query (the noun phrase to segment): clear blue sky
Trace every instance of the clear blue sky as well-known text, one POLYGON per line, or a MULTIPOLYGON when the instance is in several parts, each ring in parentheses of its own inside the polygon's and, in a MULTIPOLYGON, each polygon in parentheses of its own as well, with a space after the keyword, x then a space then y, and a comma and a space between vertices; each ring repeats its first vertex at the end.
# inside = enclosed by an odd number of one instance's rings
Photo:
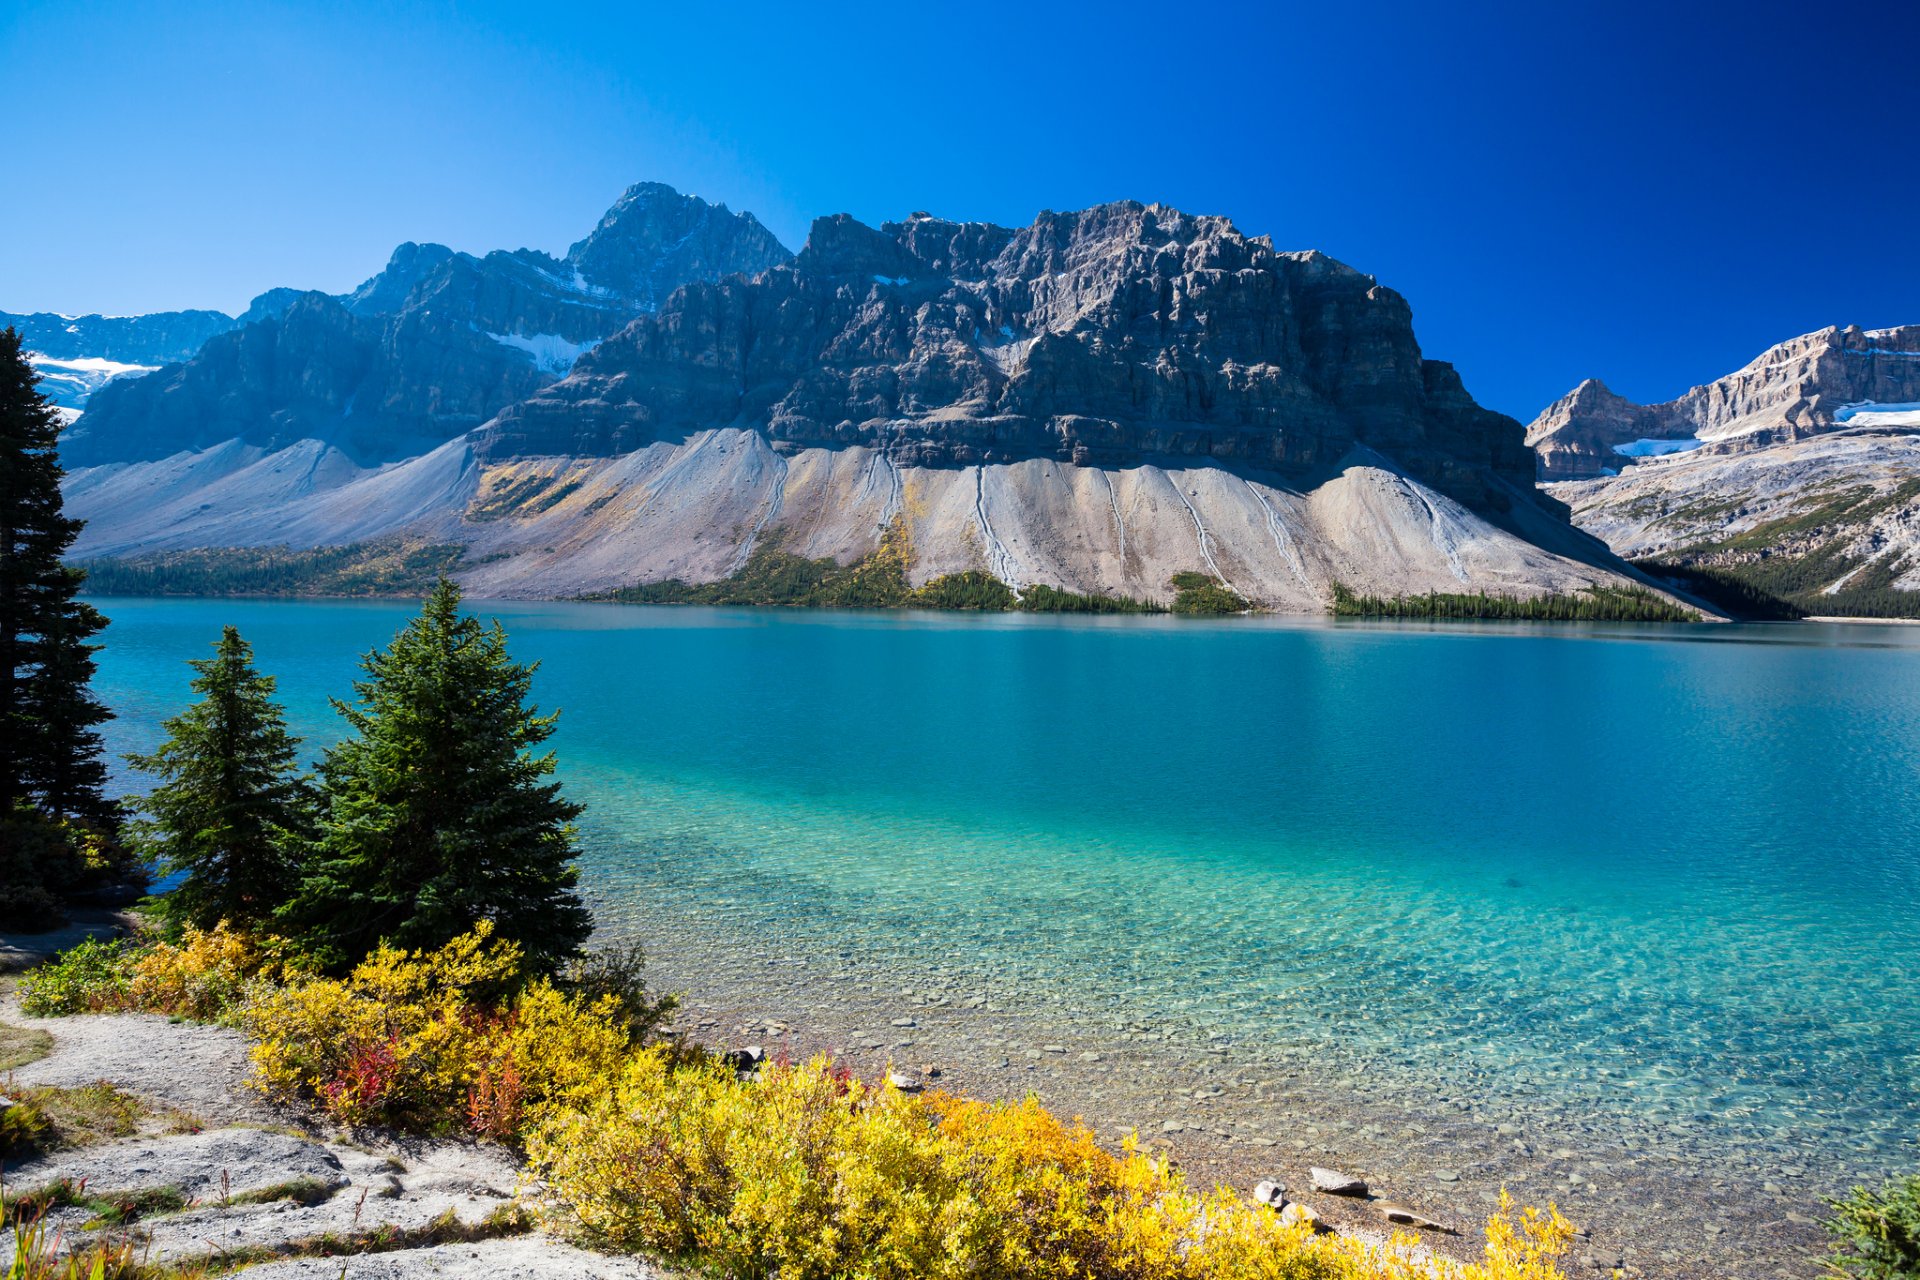
POLYGON ((1229 216, 1284 248, 1322 248, 1408 295, 1425 352, 1456 362, 1481 401, 1525 419, 1585 375, 1648 401, 1731 370, 1772 341, 1831 323, 1920 323, 1920 3, 1858 0, 1843 5, 1651 3, 1048 4, 724 5, 101 3, 12 0, 0 8, 0 97, 16 157, 0 208, 0 309, 124 313, 197 306, 233 311, 273 284, 343 290, 375 271, 399 240, 562 250, 632 181, 653 178, 756 213, 794 248, 814 215, 846 210, 872 223, 916 210, 1020 225, 1036 212, 1128 197, 1229 216))

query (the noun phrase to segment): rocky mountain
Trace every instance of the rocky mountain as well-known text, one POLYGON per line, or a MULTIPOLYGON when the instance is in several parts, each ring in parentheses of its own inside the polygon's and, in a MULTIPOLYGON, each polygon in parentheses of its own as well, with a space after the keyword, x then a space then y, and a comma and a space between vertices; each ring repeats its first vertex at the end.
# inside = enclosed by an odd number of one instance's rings
POLYGON ((1635 406, 1591 379, 1544 412, 1527 431, 1549 491, 1570 505, 1577 523, 1621 554, 1724 575, 1814 613, 1913 613, 1920 610, 1920 325, 1889 329, 1830 328, 1776 345, 1741 369, 1664 405, 1635 406))
POLYGON ((648 185, 633 188, 563 260, 525 250, 477 257, 405 245, 383 276, 411 278, 398 311, 352 301, 402 293, 380 276, 347 299, 310 295, 212 342, 193 360, 103 396, 75 433, 68 501, 89 523, 79 553, 113 557, 200 547, 320 546, 398 539, 463 546, 467 587, 484 595, 563 596, 667 579, 716 581, 770 550, 849 563, 888 547, 916 582, 979 570, 1008 582, 1166 600, 1174 573, 1199 572, 1270 608, 1322 611, 1336 583, 1367 594, 1485 590, 1527 595, 1630 582, 1633 574, 1536 491, 1520 424, 1476 405, 1451 367, 1422 355, 1406 301, 1371 277, 1315 252, 1282 252, 1218 219, 1128 201, 1039 218, 1020 229, 916 216, 874 228, 844 216, 820 219, 792 259, 751 219, 648 185))
POLYGON ((209 340, 193 358, 100 394, 62 443, 70 466, 155 460, 233 440, 272 450, 307 439, 328 443, 363 465, 401 461, 458 436, 567 373, 576 358, 689 281, 763 270, 791 256, 757 220, 653 183, 628 189, 591 234, 561 259, 528 248, 476 257, 436 245, 402 244, 383 271, 343 297, 276 289, 256 300, 244 325, 209 340))
POLYGON ((1718 454, 1738 453, 1805 438, 1858 422, 1859 415, 1885 411, 1875 406, 1907 406, 1920 401, 1920 326, 1867 331, 1853 326, 1828 328, 1772 346, 1743 368, 1663 404, 1639 405, 1616 395, 1592 378, 1546 409, 1527 429, 1526 442, 1534 451, 1541 481, 1587 479, 1614 473, 1643 460, 1702 448, 1718 454))
POLYGON ((873 446, 895 463, 948 466, 1046 457, 1069 463, 1127 463, 1146 457, 1205 458, 1263 468, 1329 465, 1357 444, 1374 448, 1471 503, 1497 505, 1531 478, 1532 463, 1507 419, 1476 406, 1449 365, 1421 357, 1405 300, 1373 279, 1318 253, 1282 253, 1216 219, 1126 201, 1074 214, 1047 214, 1020 230, 920 216, 873 230, 843 216, 818 220, 797 260, 762 277, 695 285, 588 356, 569 380, 502 412, 482 444, 488 457, 569 453, 604 457, 721 424, 759 430, 779 450, 873 446))

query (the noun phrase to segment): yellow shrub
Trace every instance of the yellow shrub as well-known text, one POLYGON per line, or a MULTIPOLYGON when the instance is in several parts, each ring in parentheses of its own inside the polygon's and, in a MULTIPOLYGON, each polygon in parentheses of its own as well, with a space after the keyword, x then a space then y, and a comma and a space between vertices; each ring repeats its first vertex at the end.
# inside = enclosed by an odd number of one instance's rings
POLYGON ((244 1024, 257 1040, 252 1050, 256 1086, 279 1098, 316 1101, 343 1122, 377 1121, 437 1129, 466 1125, 491 1138, 513 1137, 526 1118, 559 1101, 574 1106, 609 1078, 629 1045, 608 1000, 586 1003, 539 980, 503 1005, 499 999, 520 974, 522 954, 516 943, 496 938, 486 922, 434 952, 379 948, 343 979, 304 979, 260 995, 245 1009, 244 1024))
POLYGON ((159 941, 135 954, 129 965, 125 1000, 128 1008, 212 1021, 233 1015, 253 982, 272 982, 286 977, 288 969, 279 939, 257 937, 232 929, 223 921, 210 931, 187 926, 179 945, 159 941))
POLYGON ((935 1095, 914 1099, 845 1078, 824 1061, 768 1068, 748 1083, 710 1064, 674 1067, 659 1049, 630 1055, 604 1092, 577 1109, 553 1108, 527 1135, 528 1160, 554 1215, 615 1248, 655 1250, 729 1275, 787 1280, 1026 1277, 1157 1280, 1558 1280, 1551 1259, 1564 1249, 1570 1232, 1557 1214, 1495 1217, 1484 1263, 1415 1263, 1411 1238, 1374 1246, 1343 1237, 1320 1237, 1224 1190, 1200 1197, 1167 1164, 1133 1150, 1106 1152, 1083 1125, 1063 1123, 1035 1102, 992 1105, 935 1095))

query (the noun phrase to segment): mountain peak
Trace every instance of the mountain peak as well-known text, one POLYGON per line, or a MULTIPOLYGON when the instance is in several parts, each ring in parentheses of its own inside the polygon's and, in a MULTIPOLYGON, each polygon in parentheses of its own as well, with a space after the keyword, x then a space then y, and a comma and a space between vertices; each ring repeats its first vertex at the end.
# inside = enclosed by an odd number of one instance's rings
POLYGON ((586 287, 629 299, 650 312, 682 281, 741 273, 754 275, 793 257, 751 213, 739 214, 656 181, 632 184, 604 214, 590 235, 570 247, 565 260, 586 287))

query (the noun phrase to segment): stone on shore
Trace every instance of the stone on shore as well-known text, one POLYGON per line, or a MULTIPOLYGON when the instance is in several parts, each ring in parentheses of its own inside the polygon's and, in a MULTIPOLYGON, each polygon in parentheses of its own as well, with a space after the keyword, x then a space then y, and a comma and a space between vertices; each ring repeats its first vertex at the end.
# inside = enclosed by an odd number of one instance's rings
POLYGON ((1320 1214, 1309 1206, 1296 1202, 1288 1202, 1281 1211, 1280 1219, 1283 1225, 1291 1226, 1303 1223, 1308 1225, 1317 1233, 1329 1232, 1334 1229, 1323 1220, 1320 1214))
POLYGON ((1388 1221, 1396 1225, 1413 1227, 1418 1230, 1430 1231, 1457 1236, 1458 1231, 1450 1225, 1427 1217, 1407 1207, 1396 1204, 1383 1204, 1378 1207, 1388 1221))
POLYGON ((1334 1170, 1316 1166, 1310 1169, 1311 1184, 1314 1190, 1327 1194, 1357 1197, 1366 1197, 1369 1193, 1368 1185, 1363 1179, 1334 1170))

